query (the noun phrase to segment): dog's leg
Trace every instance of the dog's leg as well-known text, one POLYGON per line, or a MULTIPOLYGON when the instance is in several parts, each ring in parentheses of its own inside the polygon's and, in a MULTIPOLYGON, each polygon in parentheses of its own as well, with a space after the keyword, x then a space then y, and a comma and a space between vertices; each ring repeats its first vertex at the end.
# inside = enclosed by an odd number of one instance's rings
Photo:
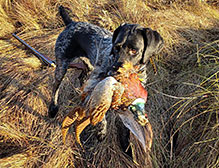
POLYGON ((52 98, 49 106, 48 113, 50 118, 54 118, 58 112, 59 107, 58 106, 58 101, 59 87, 61 83, 61 82, 63 79, 65 74, 66 74, 69 63, 70 62, 66 59, 64 60, 58 59, 56 60, 57 64, 55 71, 55 80, 53 86, 52 94, 52 98))

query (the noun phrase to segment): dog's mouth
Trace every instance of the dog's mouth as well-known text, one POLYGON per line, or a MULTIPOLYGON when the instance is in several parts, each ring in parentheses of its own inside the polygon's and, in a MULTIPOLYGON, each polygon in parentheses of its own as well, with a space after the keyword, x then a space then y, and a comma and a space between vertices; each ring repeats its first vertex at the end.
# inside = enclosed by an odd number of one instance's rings
POLYGON ((114 66, 109 66, 111 67, 107 68, 107 75, 109 76, 113 76, 118 74, 120 68, 129 67, 130 64, 131 66, 132 64, 133 68, 130 68, 137 73, 138 73, 138 75, 142 74, 143 71, 144 73, 145 65, 141 66, 137 65, 133 65, 130 61, 126 61, 124 62, 117 62, 112 65, 114 66))

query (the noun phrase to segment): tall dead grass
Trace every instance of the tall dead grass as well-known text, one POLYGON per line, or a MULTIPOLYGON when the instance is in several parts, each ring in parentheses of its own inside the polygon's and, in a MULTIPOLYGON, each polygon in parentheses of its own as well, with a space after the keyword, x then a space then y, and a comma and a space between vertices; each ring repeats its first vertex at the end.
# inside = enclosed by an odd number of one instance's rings
MULTIPOLYGON (((149 97, 147 108, 155 137, 151 154, 152 162, 155 167, 217 167, 218 161, 218 96, 219 87, 218 83, 219 29, 219 10, 218 5, 209 1, 189 0, 174 1, 170 0, 161 1, 123 0, 116 1, 110 0, 81 1, 71 0, 67 1, 51 0, 35 0, 31 1, 25 0, 0 0, 0 94, 0 167, 122 167, 146 167, 144 160, 145 155, 139 156, 141 150, 135 149, 138 164, 132 162, 120 149, 117 143, 114 115, 109 125, 109 133, 102 143, 98 143, 91 128, 86 128, 90 135, 83 135, 87 152, 83 152, 74 140, 74 134, 70 134, 67 140, 67 144, 63 145, 61 139, 61 123, 70 106, 77 100, 78 89, 74 87, 77 83, 72 76, 75 70, 69 70, 61 87, 62 92, 60 96, 61 110, 56 120, 48 119, 47 108, 50 98, 54 69, 42 66, 39 60, 35 57, 10 35, 15 32, 30 45, 44 54, 54 59, 54 45, 57 37, 64 27, 57 10, 59 5, 66 6, 72 10, 71 17, 76 21, 87 21, 113 31, 117 26, 123 22, 137 23, 157 30, 165 40, 165 47, 160 55, 156 55, 157 74, 154 74, 151 65, 148 65, 148 81, 147 88, 149 92, 149 97)), ((134 144, 138 143, 133 139, 134 144)))

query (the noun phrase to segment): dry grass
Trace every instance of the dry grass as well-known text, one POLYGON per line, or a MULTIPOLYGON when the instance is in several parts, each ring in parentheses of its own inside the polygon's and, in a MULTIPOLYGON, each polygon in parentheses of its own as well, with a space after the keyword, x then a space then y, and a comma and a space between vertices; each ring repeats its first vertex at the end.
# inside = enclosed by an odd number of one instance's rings
MULTIPOLYGON (((149 92, 149 98, 147 107, 154 134, 155 135, 151 155, 154 167, 216 167, 219 163, 218 157, 219 141, 218 137, 219 79, 218 75, 219 69, 219 7, 217 1, 183 0, 150 0, 146 1, 140 0, 121 0, 117 1, 109 0, 97 0, 93 1, 83 0, 79 1, 73 0, 65 1, 53 0, 35 0, 31 1, 23 0, 0 0, 0 93, 0 167, 117 167, 146 167, 145 156, 141 151, 139 147, 135 146, 135 154, 138 164, 134 163, 123 154, 116 142, 117 138, 115 124, 114 124, 116 116, 112 115, 111 120, 108 126, 110 134, 106 137, 102 143, 98 143, 91 128, 86 128, 90 135, 83 135, 85 140, 86 152, 81 151, 79 147, 75 142, 73 134, 69 134, 66 145, 62 145, 60 124, 74 101, 78 92, 74 85, 76 83, 72 77, 73 70, 69 71, 61 87, 62 91, 60 99, 62 105, 57 120, 52 120, 47 117, 47 107, 49 103, 54 69, 42 66, 38 60, 18 42, 12 38, 11 33, 17 32, 19 36, 40 52, 54 59, 54 45, 58 34, 62 31, 64 26, 58 14, 57 7, 61 5, 69 7, 72 11, 72 18, 77 21, 88 21, 113 31, 121 22, 137 23, 157 30, 163 37, 165 41, 165 47, 160 55, 156 56, 157 75, 154 74, 151 65, 148 65, 148 81, 147 88, 149 92)), ((132 139, 134 145, 137 145, 136 139, 132 139)))

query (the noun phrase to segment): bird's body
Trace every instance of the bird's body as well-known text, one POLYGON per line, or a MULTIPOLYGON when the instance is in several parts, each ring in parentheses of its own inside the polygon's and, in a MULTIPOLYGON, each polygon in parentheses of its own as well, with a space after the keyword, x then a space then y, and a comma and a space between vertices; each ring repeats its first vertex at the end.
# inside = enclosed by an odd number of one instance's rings
MULTIPOLYGON (((92 87, 94 88, 90 90, 86 88, 92 88, 88 85, 83 88, 82 97, 82 101, 81 105, 75 108, 64 120, 62 126, 63 139, 64 141, 68 130, 71 124, 76 121, 76 139, 78 143, 82 146, 80 140, 80 135, 83 130, 86 126, 90 124, 95 125, 102 121, 107 111, 111 108, 119 112, 123 111, 124 116, 125 112, 132 102, 139 98, 143 99, 145 103, 147 99, 147 92, 142 85, 138 76, 137 69, 131 63, 127 63, 120 67, 114 76, 109 76, 95 83, 98 83, 92 87)), ((148 122, 147 118, 138 123, 144 125, 148 122)))
POLYGON ((146 103, 147 99, 147 92, 144 87, 143 87, 139 78, 138 69, 138 67, 134 67, 131 63, 126 63, 122 67, 118 69, 118 73, 119 74, 115 75, 115 79, 123 85, 123 87, 125 87, 124 93, 122 97, 122 99, 126 99, 125 103, 124 101, 123 103, 125 106, 129 106, 136 98, 143 98, 145 101, 146 103))

